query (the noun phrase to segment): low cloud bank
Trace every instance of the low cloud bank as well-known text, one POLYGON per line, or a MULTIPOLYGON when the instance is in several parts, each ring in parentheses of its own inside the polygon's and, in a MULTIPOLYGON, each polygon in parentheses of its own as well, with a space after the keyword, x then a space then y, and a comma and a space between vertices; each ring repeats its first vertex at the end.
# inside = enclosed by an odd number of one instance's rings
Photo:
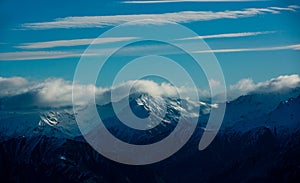
MULTIPOLYGON (((21 77, 16 77, 6 78, 0 77, 0 109, 25 109, 39 107, 49 107, 53 108, 67 106, 72 106, 72 82, 61 79, 53 78, 47 79, 39 82, 33 81, 29 81, 21 77)), ((140 80, 136 81, 128 81, 119 85, 108 88, 103 88, 92 85, 85 85, 75 84, 74 87, 77 90, 76 95, 73 96, 77 103, 81 104, 85 103, 84 99, 86 95, 96 95, 96 103, 100 105, 107 103, 111 101, 110 95, 112 91, 116 94, 113 100, 120 100, 125 97, 132 86, 134 86, 134 91, 143 93, 147 93, 153 96, 178 96, 178 91, 182 97, 187 97, 189 92, 190 92, 194 89, 184 86, 177 88, 167 83, 158 83, 148 80, 140 80)), ((252 93, 258 93, 279 92, 289 90, 295 88, 300 87, 300 76, 295 74, 293 75, 285 75, 262 82, 255 83, 252 79, 248 78, 240 80, 235 84, 229 86, 228 95, 228 100, 231 100, 240 96, 252 93)), ((201 99, 209 97, 209 90, 198 90, 201 99)), ((211 85, 217 85, 219 81, 211 81, 211 85)))
POLYGON ((281 92, 285 92, 294 88, 300 87, 300 79, 299 75, 295 74, 291 75, 283 75, 276 78, 273 78, 269 80, 262 82, 254 83, 254 81, 250 78, 246 78, 239 81, 235 84, 234 85, 230 85, 228 95, 233 99, 239 97, 239 96, 254 93, 262 93, 281 92))

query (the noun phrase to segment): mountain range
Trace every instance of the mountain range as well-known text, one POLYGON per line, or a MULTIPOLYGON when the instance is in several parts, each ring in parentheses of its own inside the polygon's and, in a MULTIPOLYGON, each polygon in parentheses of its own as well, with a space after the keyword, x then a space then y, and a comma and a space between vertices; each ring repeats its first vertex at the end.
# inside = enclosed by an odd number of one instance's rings
POLYGON ((197 149, 199 141, 204 130, 212 108, 219 105, 205 102, 167 97, 152 96, 146 93, 134 93, 127 98, 116 102, 96 106, 99 115, 105 125, 114 136, 126 142, 136 144, 148 144, 161 140, 170 134, 176 126, 179 118, 183 118, 183 122, 188 123, 191 119, 199 117, 197 127, 189 142, 179 151, 167 159, 153 165, 137 166, 122 165, 107 159, 90 147, 83 137, 76 122, 73 108, 69 106, 54 108, 5 109, 5 104, 12 100, 8 98, 0 98, 0 166, 1 182, 66 182, 195 182, 297 182, 300 178, 300 160, 299 156, 300 150, 300 88, 295 88, 285 92, 251 93, 226 103, 226 111, 222 126, 217 136, 209 147, 201 152, 197 149), (136 130, 124 125, 118 118, 119 114, 125 116, 128 110, 132 111, 136 116, 143 119, 149 117, 148 130, 136 130), (113 105, 119 106, 117 111, 113 110, 113 105), (159 120, 160 124, 154 124, 159 120))

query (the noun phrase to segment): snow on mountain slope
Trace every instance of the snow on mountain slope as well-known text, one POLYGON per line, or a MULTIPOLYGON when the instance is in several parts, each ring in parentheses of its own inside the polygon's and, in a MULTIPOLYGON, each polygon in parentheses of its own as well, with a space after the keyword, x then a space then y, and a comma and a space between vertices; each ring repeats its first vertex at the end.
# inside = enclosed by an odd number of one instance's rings
POLYGON ((295 131, 300 129, 300 95, 296 98, 290 98, 287 100, 281 102, 275 110, 268 114, 268 115, 266 122, 267 127, 268 126, 280 128, 284 128, 288 129, 292 131, 295 131))
POLYGON ((80 136, 81 134, 77 126, 75 118, 73 114, 73 110, 71 109, 63 109, 65 110, 54 111, 50 111, 44 112, 40 115, 41 119, 39 124, 40 126, 44 124, 47 125, 48 125, 60 131, 64 134, 70 137, 80 136))
POLYGON ((24 111, 23 112, 9 111, 0 111, 0 128, 1 136, 8 137, 18 136, 23 135, 30 135, 30 134, 35 132, 35 130, 39 125, 38 126, 40 119, 39 114, 40 113, 36 111, 32 112, 28 112, 24 111))
POLYGON ((300 129, 300 113, 299 115, 300 108, 300 95, 296 98, 290 98, 279 103, 276 108, 268 113, 264 113, 257 117, 252 119, 243 119, 235 122, 229 129, 232 131, 236 131, 245 132, 255 128, 261 127, 265 127, 271 129, 274 134, 279 135, 277 134, 283 135, 288 133, 292 133, 300 129))
MULTIPOLYGON (((287 98, 299 95, 299 89, 284 93, 276 93, 254 94, 243 96, 235 100, 228 103, 224 120, 222 127, 222 131, 227 130, 246 131, 261 126, 273 128, 275 127, 299 126, 299 98, 289 99, 287 98)), ((179 99, 173 98, 152 96, 144 93, 138 93, 130 96, 115 103, 120 108, 116 111, 113 111, 111 103, 102 106, 96 105, 102 120, 105 121, 108 128, 116 128, 121 127, 114 122, 117 120, 116 114, 126 113, 127 110, 131 110, 137 116, 141 118, 147 118, 151 113, 153 114, 149 121, 151 127, 153 121, 161 121, 162 126, 168 126, 167 123, 174 127, 179 118, 183 118, 187 122, 199 116, 199 121, 203 127, 209 116, 210 109, 216 106, 207 103, 191 101, 186 99, 179 99), (199 105, 200 107, 200 117, 199 114, 199 105)), ((20 136, 43 135, 68 138, 73 138, 82 135, 79 130, 71 107, 48 109, 31 109, 19 111, 17 110, 0 110, 0 128, 1 136, 7 137, 20 136)), ((90 116, 86 120, 90 123, 94 118, 90 116)), ((120 133, 128 133, 130 132, 121 130, 120 133)))
MULTIPOLYGON (((72 107, 64 107, 66 108, 44 109, 12 110, 0 110, 0 129, 2 136, 6 136, 10 137, 17 136, 22 136, 43 135, 68 138, 73 138, 81 135, 77 125, 72 107)), ((143 118, 148 117, 149 113, 154 114, 150 119, 150 123, 154 121, 160 121, 163 123, 172 123, 178 120, 179 117, 183 118, 187 121, 192 118, 198 118, 199 108, 199 104, 201 107, 201 114, 208 114, 211 106, 202 102, 197 102, 181 99, 181 100, 174 98, 165 98, 157 96, 154 97, 147 94, 142 93, 129 96, 129 103, 126 98, 114 103, 120 108, 114 111, 111 103, 101 106, 97 105, 97 108, 102 120, 109 122, 106 124, 108 128, 116 128, 110 121, 111 119, 116 118, 116 113, 119 114, 129 109, 133 111, 136 116, 143 118)), ((94 118, 89 115, 86 120, 90 123, 94 118)), ((83 106, 82 110, 86 110, 83 106)))
POLYGON ((42 135, 57 137, 70 138, 80 135, 79 131, 76 125, 76 121, 74 120, 74 116, 71 109, 62 109, 58 110, 46 111, 41 110, 27 111, 0 111, 0 131, 3 137, 27 136, 42 135))
POLYGON ((227 103, 226 111, 223 123, 223 128, 230 128, 235 124, 240 121, 252 121, 259 120, 262 116, 266 115, 272 111, 275 110, 279 103, 288 99, 292 97, 297 97, 300 93, 300 87, 295 89, 290 90, 283 92, 261 93, 253 93, 248 95, 242 96, 232 101, 227 103))

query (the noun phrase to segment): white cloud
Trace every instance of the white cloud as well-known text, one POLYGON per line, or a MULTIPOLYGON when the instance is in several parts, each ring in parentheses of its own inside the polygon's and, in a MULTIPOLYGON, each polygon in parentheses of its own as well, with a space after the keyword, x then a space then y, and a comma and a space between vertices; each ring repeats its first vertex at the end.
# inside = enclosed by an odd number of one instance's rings
POLYGON ((225 49, 223 49, 207 50, 195 51, 195 53, 206 53, 210 52, 217 53, 226 53, 241 52, 245 52, 262 51, 269 51, 286 50, 300 50, 300 44, 293 44, 295 45, 290 45, 278 46, 268 47, 244 48, 225 49))
MULTIPOLYGON (((28 60, 51 59, 68 58, 81 57, 85 50, 78 50, 76 51, 32 51, 10 52, 0 53, 0 61, 28 60)), ((147 54, 151 53, 160 54, 179 54, 182 52, 175 51, 170 49, 170 46, 162 45, 146 45, 144 46, 133 46, 124 48, 117 54, 120 56, 132 56, 141 55, 142 52, 147 54)), ((194 51, 193 53, 206 53, 210 52, 217 53, 224 53, 243 52, 266 51, 290 50, 300 50, 300 44, 293 45, 288 45, 269 47, 247 48, 222 49, 194 51)), ((84 56, 97 56, 109 53, 115 49, 111 48, 103 48, 100 53, 99 50, 90 50, 88 54, 86 52, 84 56)))
POLYGON ((16 87, 21 86, 27 84, 27 80, 21 77, 14 77, 8 78, 0 77, 0 84, 1 88, 5 88, 16 87))
MULTIPOLYGON (((73 97, 78 105, 88 102, 85 100, 87 95, 96 95, 96 104, 105 104, 111 101, 110 94, 113 90, 117 95, 113 99, 113 101, 118 101, 127 96, 129 90, 133 85, 134 91, 138 92, 147 93, 153 96, 178 96, 178 92, 180 93, 182 98, 188 98, 190 92, 195 89, 185 86, 175 87, 167 83, 158 83, 148 80, 129 81, 109 88, 97 87, 93 85, 87 85, 75 84, 74 87, 72 82, 61 79, 50 78, 39 82, 30 82, 23 78, 19 77, 6 78, 0 77, 0 108, 5 109, 23 109, 35 107, 53 107, 72 106, 72 88, 73 86, 77 92, 73 97)), ((229 100, 230 100, 249 93, 258 93, 279 92, 298 87, 300 87, 300 76, 295 74, 291 75, 280 76, 263 82, 255 83, 249 78, 243 79, 231 86, 228 92, 229 100)), ((197 89, 201 98, 206 98, 210 97, 209 90, 205 89, 203 90, 197 89)), ((218 86, 218 81, 211 81, 212 85, 218 86)))
POLYGON ((209 82, 210 87, 215 88, 219 87, 221 85, 220 81, 212 79, 210 79, 209 82))
POLYGON ((0 78, 0 98, 6 98, 2 102, 2 108, 20 108, 43 107, 53 107, 68 106, 72 105, 72 87, 81 92, 76 95, 77 96, 73 96, 79 104, 85 103, 84 98, 85 95, 89 95, 95 93, 102 93, 108 89, 102 88, 97 88, 93 85, 82 85, 76 84, 73 86, 71 82, 60 79, 47 79, 43 81, 39 82, 30 82, 23 78, 17 77, 12 78, 0 78))
POLYGON ((86 96, 96 95, 96 104, 105 104, 111 101, 110 93, 113 91, 117 94, 113 99, 114 102, 122 99, 128 95, 129 89, 133 86, 135 92, 147 93, 153 96, 178 96, 178 92, 183 93, 182 97, 187 97, 192 88, 182 86, 177 88, 167 83, 161 83, 159 84, 149 80, 128 81, 124 83, 108 88, 98 87, 94 85, 84 85, 78 84, 72 85, 72 82, 61 79, 50 78, 39 82, 30 82, 23 78, 17 77, 11 78, 0 78, 0 108, 9 109, 19 109, 37 107, 51 107, 72 106, 72 87, 77 91, 73 96, 73 98, 77 105, 84 104, 86 103, 86 96))
POLYGON ((121 3, 132 4, 148 4, 165 3, 170 3, 187 2, 243 2, 260 1, 268 1, 266 0, 149 0, 143 1, 145 0, 137 1, 139 0, 135 0, 133 1, 124 1, 121 3))
POLYGON ((282 11, 282 10, 287 11, 296 11, 294 10, 300 7, 296 5, 292 5, 286 8, 278 7, 269 7, 272 9, 282 11))
POLYGON ((279 7, 257 8, 249 8, 241 10, 235 10, 233 11, 229 10, 217 12, 209 11, 186 11, 170 13, 156 14, 143 14, 123 15, 101 16, 74 16, 62 18, 58 18, 53 21, 47 22, 26 23, 21 25, 21 29, 31 29, 35 30, 42 29, 67 28, 82 28, 103 27, 119 25, 119 24, 132 21, 137 21, 134 23, 144 24, 148 24, 150 23, 155 24, 160 24, 164 21, 174 22, 179 23, 185 23, 199 21, 204 21, 220 19, 235 19, 239 18, 255 16, 256 15, 269 13, 274 14, 278 14, 282 11, 297 11, 298 6, 293 5, 286 7, 279 7), (146 21, 139 21, 137 20, 144 20, 149 18, 152 22, 146 21))
POLYGON ((222 34, 208 35, 193 37, 178 39, 181 40, 186 40, 201 39, 205 39, 222 38, 227 38, 242 37, 246 37, 259 35, 268 34, 274 33, 274 31, 266 31, 264 32, 250 32, 234 33, 222 34))
POLYGON ((295 75, 288 75, 280 76, 264 82, 260 82, 256 84, 256 89, 254 89, 258 92, 268 92, 281 91, 287 89, 298 87, 300 86, 300 79, 299 75, 293 74, 295 75))
POLYGON ((28 84, 28 81, 25 79, 21 77, 14 77, 8 78, 0 77, 0 97, 3 96, 7 96, 19 94, 16 92, 22 92, 22 88, 28 84))
POLYGON ((22 51, 20 52, 10 52, 0 53, 0 60, 4 61, 23 60, 28 60, 47 59, 68 58, 73 57, 80 57, 82 53, 78 53, 66 51, 22 51))
POLYGON ((265 93, 276 92, 280 92, 292 89, 298 87, 300 87, 300 79, 299 75, 295 74, 293 75, 285 75, 262 82, 254 83, 254 81, 250 78, 243 79, 239 81, 235 84, 234 85, 230 85, 229 95, 231 99, 237 98, 238 96, 245 95, 249 93, 265 93))
MULTIPOLYGON (((84 57, 97 56, 108 54, 109 54, 116 49, 111 47, 112 48, 94 49, 90 49, 87 53, 83 52, 86 50, 76 49, 78 50, 64 51, 26 51, 12 52, 8 52, 0 53, 0 61, 15 61, 22 60, 20 61, 31 60, 54 59, 67 58, 72 58, 81 57, 84 53, 84 57)), ((132 56, 141 55, 142 51, 144 53, 149 53, 149 52, 157 54, 178 54, 178 52, 176 51, 170 51, 170 46, 160 45, 147 45, 143 46, 130 46, 122 48, 118 54, 118 56, 132 56)))
POLYGON ((250 78, 247 78, 243 79, 239 81, 235 84, 234 85, 230 85, 230 91, 238 92, 240 96, 241 95, 244 95, 251 91, 254 91, 256 87, 253 80, 250 78))
POLYGON ((63 40, 59 40, 43 42, 24 43, 22 45, 16 46, 15 45, 16 48, 27 49, 32 49, 49 48, 60 47, 73 46, 77 46, 93 44, 100 44, 117 42, 122 41, 131 40, 136 38, 133 37, 112 37, 108 38, 95 38, 81 39, 63 40))

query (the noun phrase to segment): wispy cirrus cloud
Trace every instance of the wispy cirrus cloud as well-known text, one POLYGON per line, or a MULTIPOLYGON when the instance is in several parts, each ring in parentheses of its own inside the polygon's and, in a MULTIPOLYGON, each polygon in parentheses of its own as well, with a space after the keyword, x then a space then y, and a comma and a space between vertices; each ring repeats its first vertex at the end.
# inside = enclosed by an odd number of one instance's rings
MULTIPOLYGON (((10 52, 0 53, 0 61, 4 61, 33 60, 52 59, 69 58, 81 57, 84 51, 85 50, 79 50, 75 51, 30 51, 10 52)), ((210 52, 217 53, 223 53, 244 52, 267 51, 291 50, 300 51, 300 44, 295 44, 293 45, 288 45, 269 47, 244 48, 223 49, 207 50, 194 51, 194 53, 206 53, 210 52)), ((147 45, 145 46, 135 46, 122 49, 120 53, 121 56, 135 56, 140 54, 140 52, 151 53, 156 52, 154 53, 167 54, 182 54, 179 52, 170 51, 169 46, 161 45, 147 45)), ((98 50, 89 51, 89 54, 85 54, 84 56, 97 56, 109 53, 115 49, 109 48, 101 50, 101 52, 98 50)))
POLYGON ((178 40, 185 40, 202 39, 206 39, 223 38, 230 38, 241 37, 245 37, 261 35, 275 33, 275 31, 266 31, 262 32, 250 32, 234 33, 220 34, 208 35, 193 37, 183 38, 178 40))
POLYGON ((73 28, 95 28, 100 27, 115 26, 126 22, 135 21, 136 24, 146 24, 151 23, 147 21, 138 21, 140 20, 151 19, 152 24, 160 24, 164 21, 174 22, 179 23, 186 23, 200 21, 204 21, 222 19, 234 19, 246 17, 250 17, 261 14, 278 14, 284 11, 296 11, 300 6, 292 5, 287 7, 278 7, 256 8, 249 8, 241 10, 230 10, 214 12, 215 11, 186 11, 170 13, 156 14, 140 14, 122 15, 100 16, 73 16, 62 18, 58 18, 52 21, 47 22, 43 22, 27 23, 21 25, 21 29, 30 29, 34 30, 47 29, 55 29, 62 28, 66 29, 73 28))
POLYGON ((79 46, 93 44, 100 44, 117 42, 122 41, 131 40, 136 38, 132 37, 111 37, 109 38, 94 38, 80 39, 64 40, 60 40, 41 42, 25 43, 21 44, 23 45, 15 46, 15 48, 28 49, 36 49, 47 48, 62 47, 79 46))
POLYGON ((137 0, 132 0, 134 1, 124 1, 121 3, 130 4, 148 4, 165 3, 171 3, 188 2, 243 2, 260 1, 269 1, 267 0, 139 0, 141 1, 137 0))
POLYGON ((264 47, 246 48, 242 48, 224 49, 206 50, 197 51, 194 53, 205 53, 209 52, 218 53, 224 53, 241 52, 246 52, 263 51, 269 51, 286 50, 300 50, 300 44, 295 44, 293 45, 276 46, 270 47, 264 47))
MULTIPOLYGON (((95 44, 100 44, 111 43, 136 39, 136 37, 112 37, 110 38, 93 38, 81 39, 61 40, 55 40, 51 41, 39 42, 24 43, 15 47, 15 48, 26 49, 41 49, 46 48, 65 47, 80 46, 84 45, 95 44)), ((246 37, 267 34, 275 33, 275 31, 267 31, 263 32, 250 32, 236 33, 218 34, 212 35, 208 35, 193 37, 178 39, 179 40, 183 40, 204 39, 225 38, 246 37)))
POLYGON ((69 58, 73 57, 77 57, 81 56, 81 53, 72 52, 68 51, 23 51, 19 52, 10 52, 0 53, 0 60, 3 61, 10 61, 25 60, 29 60, 48 59, 69 58))

